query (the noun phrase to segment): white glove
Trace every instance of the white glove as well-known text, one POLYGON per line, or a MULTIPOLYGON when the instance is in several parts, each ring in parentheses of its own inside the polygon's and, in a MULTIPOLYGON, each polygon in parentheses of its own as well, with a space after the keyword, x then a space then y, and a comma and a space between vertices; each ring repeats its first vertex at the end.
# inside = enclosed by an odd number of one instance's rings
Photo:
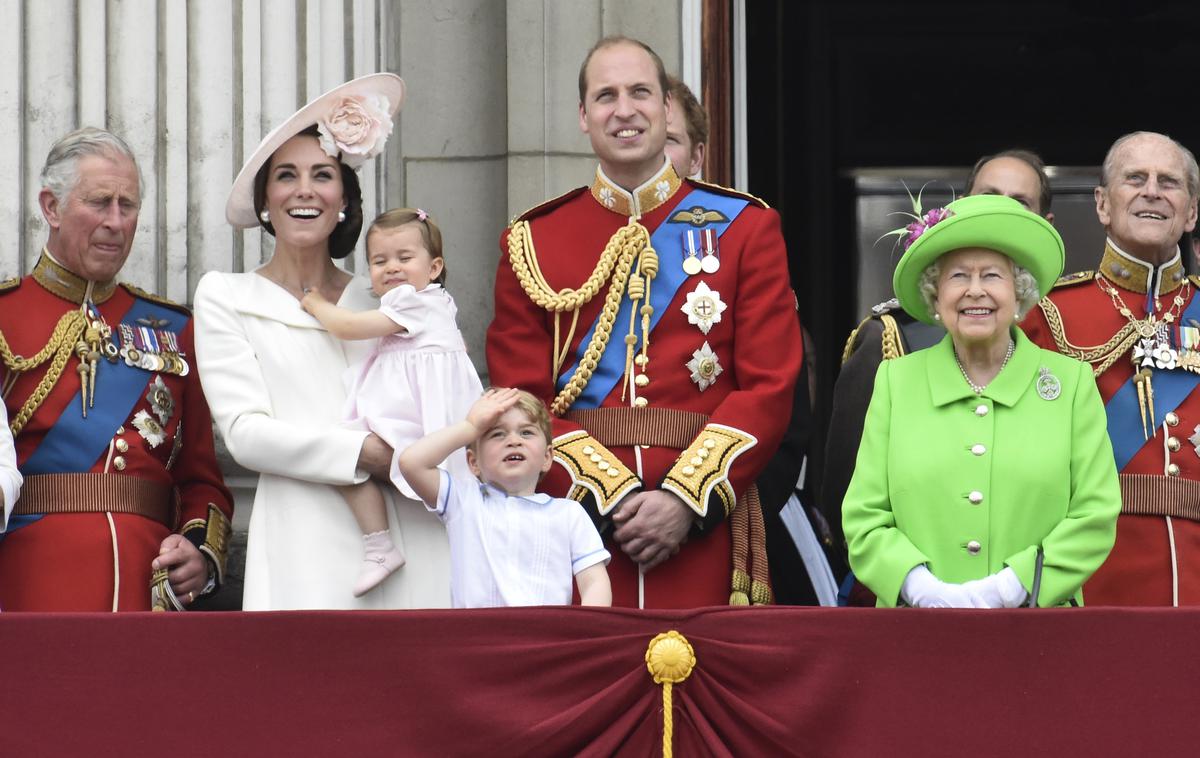
POLYGON ((1000 571, 982 579, 965 582, 962 587, 972 592, 985 604, 980 607, 995 608, 1015 608, 1021 606, 1028 597, 1028 593, 1011 567, 1006 567, 1000 571))
POLYGON ((922 564, 915 567, 907 574, 901 589, 901 598, 911 606, 931 608, 963 608, 986 607, 983 599, 979 597, 965 585, 947 583, 940 580, 929 571, 928 567, 922 564))

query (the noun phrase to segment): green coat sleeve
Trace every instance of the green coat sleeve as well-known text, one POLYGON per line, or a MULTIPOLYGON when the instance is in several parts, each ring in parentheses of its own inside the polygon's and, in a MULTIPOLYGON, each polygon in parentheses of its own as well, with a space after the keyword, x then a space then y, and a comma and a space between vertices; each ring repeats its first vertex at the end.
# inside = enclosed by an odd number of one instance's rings
MULTIPOLYGON (((1107 426, 1105 409, 1089 366, 1080 362, 1073 401, 1070 464, 1070 497, 1066 516, 1043 538, 1044 563, 1038 604, 1043 607, 1061 605, 1073 597, 1081 602, 1080 586, 1102 565, 1114 544, 1116 521, 1121 505, 1120 488, 1107 426)), ((1038 545, 1032 545, 1005 559, 1005 564, 1013 568, 1027 590, 1032 590, 1038 545)))
POLYGON ((847 542, 851 567, 858 579, 875 593, 881 606, 895 607, 899 600, 900 589, 907 574, 914 567, 928 562, 928 558, 897 528, 889 493, 888 469, 892 414, 890 372, 893 361, 884 361, 877 370, 874 388, 867 414, 854 472, 843 503, 843 526, 847 542))

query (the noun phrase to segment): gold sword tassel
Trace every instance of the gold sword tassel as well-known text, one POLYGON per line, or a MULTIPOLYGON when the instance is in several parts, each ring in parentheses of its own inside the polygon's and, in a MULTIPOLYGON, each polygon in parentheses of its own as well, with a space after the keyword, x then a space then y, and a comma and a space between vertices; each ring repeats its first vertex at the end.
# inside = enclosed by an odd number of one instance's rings
POLYGON ((1146 440, 1150 439, 1157 431, 1156 415, 1154 405, 1154 393, 1152 385, 1152 371, 1148 368, 1143 368, 1142 373, 1145 379, 1146 399, 1149 411, 1149 423, 1147 427, 1146 440))

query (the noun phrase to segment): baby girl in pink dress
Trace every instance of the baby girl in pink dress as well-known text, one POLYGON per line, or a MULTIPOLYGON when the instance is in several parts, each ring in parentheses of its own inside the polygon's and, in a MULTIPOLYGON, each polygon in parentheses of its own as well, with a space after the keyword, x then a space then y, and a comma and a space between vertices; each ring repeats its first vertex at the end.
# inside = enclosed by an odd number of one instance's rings
MULTIPOLYGON (((375 433, 394 449, 390 479, 404 496, 415 499, 415 493, 403 479, 396 462, 400 453, 415 440, 460 420, 483 391, 457 326, 455 302, 443 287, 445 271, 440 230, 422 209, 393 209, 378 216, 367 231, 366 244, 372 290, 381 299, 378 311, 354 312, 332 304, 315 291, 307 291, 300 304, 332 334, 344 340, 380 338, 377 346, 360 366, 353 367, 346 412, 347 422, 375 433)), ((357 597, 376 586, 406 562, 398 536, 389 531, 384 494, 370 481, 340 488, 364 535, 364 563, 354 588, 357 597)), ((471 477, 464 451, 459 450, 444 464, 452 475, 471 477)))

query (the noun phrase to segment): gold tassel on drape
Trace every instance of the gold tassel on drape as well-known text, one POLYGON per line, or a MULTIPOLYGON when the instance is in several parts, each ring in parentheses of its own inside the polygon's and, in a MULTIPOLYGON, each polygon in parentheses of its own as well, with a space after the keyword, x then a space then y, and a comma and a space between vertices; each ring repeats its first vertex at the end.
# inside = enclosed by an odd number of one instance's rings
POLYGON ((663 685, 663 757, 670 758, 673 754, 673 731, 672 686, 687 679, 696 664, 696 657, 692 647, 685 637, 676 631, 671 630, 656 636, 650 641, 645 657, 647 668, 655 683, 663 685))

